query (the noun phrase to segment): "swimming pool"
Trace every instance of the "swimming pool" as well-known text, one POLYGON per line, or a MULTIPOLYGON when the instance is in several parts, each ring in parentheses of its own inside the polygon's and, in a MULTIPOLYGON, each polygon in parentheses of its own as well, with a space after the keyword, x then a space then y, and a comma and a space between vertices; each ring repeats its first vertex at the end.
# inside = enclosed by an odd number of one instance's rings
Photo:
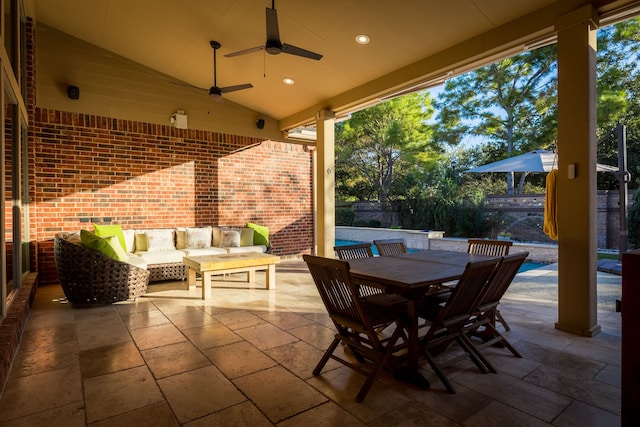
MULTIPOLYGON (((547 264, 535 262, 524 262, 518 271, 518 273, 527 271, 545 266, 547 264)), ((342 246, 346 245, 366 243, 366 242, 355 241, 347 240, 335 240, 335 246, 342 246)), ((378 255, 377 248, 372 244, 372 250, 374 255, 378 255)), ((408 251, 411 252, 416 252, 419 250, 409 248, 408 251)))
MULTIPOLYGON (((335 240, 335 246, 342 246, 347 245, 358 244, 367 243, 365 242, 357 241, 345 240, 335 240)), ((376 247, 372 243, 371 248, 372 246, 372 251, 374 255, 379 255, 379 254, 376 247)), ((409 252, 418 252, 418 250, 409 248, 406 250, 409 252)))

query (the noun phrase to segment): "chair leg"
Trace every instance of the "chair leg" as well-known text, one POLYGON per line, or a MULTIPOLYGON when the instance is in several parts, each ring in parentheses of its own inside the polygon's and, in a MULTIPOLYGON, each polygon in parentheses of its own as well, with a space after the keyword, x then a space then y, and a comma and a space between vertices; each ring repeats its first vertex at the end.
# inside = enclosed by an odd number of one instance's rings
POLYGON ((493 373, 497 373, 497 371, 489 361, 481 354, 467 336, 463 334, 456 338, 457 341, 462 348, 467 352, 474 363, 483 374, 489 372, 493 373))
POLYGON ((336 336, 329 347, 325 352, 321 359, 316 366, 313 371, 313 375, 315 376, 319 375, 321 371, 341 341, 336 334, 336 336))
POLYGON ((398 325, 391 338, 387 341, 384 354, 382 356, 374 366, 367 377, 365 382, 362 386, 355 399, 358 403, 362 402, 368 393, 379 373, 386 364, 394 350, 401 333, 401 329, 398 325))
POLYGON ((483 344, 485 346, 491 345, 496 342, 501 342, 515 357, 522 358, 522 356, 505 337, 498 332, 494 326, 489 323, 485 326, 495 335, 495 338, 483 344))
POLYGON ((437 364, 429 352, 429 350, 423 347, 421 347, 423 355, 432 369, 436 374, 442 383, 450 394, 455 394, 456 391, 453 385, 448 379, 437 364))
POLYGON ((510 331, 510 328, 506 321, 497 308, 495 311, 495 317, 503 326, 506 331, 510 331))

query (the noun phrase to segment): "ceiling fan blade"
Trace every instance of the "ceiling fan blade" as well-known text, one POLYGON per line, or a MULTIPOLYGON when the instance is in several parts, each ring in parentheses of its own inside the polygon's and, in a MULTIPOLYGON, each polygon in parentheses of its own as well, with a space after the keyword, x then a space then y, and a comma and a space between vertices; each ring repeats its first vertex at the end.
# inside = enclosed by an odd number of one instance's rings
POLYGON ((245 84, 230 86, 220 88, 221 93, 227 93, 246 89, 253 88, 253 85, 250 83, 246 83, 248 84, 245 84))
POLYGON ((265 45, 261 45, 256 47, 250 48, 235 52, 223 55, 226 57, 233 57, 263 50, 265 49, 265 45))
POLYGON ((323 55, 309 51, 286 43, 282 45, 282 52, 285 53, 299 56, 307 58, 316 60, 320 60, 323 56, 323 55))
POLYGON ((280 40, 277 13, 275 9, 270 8, 266 8, 266 32, 267 40, 280 40))

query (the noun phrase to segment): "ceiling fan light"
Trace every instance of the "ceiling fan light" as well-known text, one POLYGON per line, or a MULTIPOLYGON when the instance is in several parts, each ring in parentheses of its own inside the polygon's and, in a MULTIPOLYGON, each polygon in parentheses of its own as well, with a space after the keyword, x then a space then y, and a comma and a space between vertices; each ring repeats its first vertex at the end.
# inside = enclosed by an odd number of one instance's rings
POLYGON ((355 37, 356 42, 363 45, 367 44, 370 42, 370 38, 368 35, 364 34, 360 34, 355 37))

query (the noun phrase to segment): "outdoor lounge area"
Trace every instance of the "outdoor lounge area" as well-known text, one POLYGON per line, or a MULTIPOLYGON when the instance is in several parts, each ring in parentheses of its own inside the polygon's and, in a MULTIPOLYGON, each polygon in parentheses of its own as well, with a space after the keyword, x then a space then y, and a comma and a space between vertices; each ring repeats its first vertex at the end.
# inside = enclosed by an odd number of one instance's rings
MULTIPOLYGON (((263 289, 265 273, 257 273, 257 287, 246 290, 243 280, 230 277, 226 287, 216 287, 211 300, 201 301, 198 289, 182 291, 180 281, 150 285, 147 294, 136 301, 79 310, 66 302, 60 286, 40 287, 5 391, 0 403, 0 425, 100 426, 109 425, 277 425, 357 425, 578 426, 611 426, 620 424, 620 315, 609 308, 597 310, 602 332, 591 339, 553 329, 557 314, 557 273, 555 265, 518 274, 500 307, 512 330, 503 333, 524 357, 520 360, 503 348, 489 348, 486 353, 499 374, 481 374, 467 358, 450 366, 440 361, 458 393, 449 394, 423 360, 419 369, 432 382, 430 391, 396 380, 384 370, 362 403, 353 400, 365 377, 331 360, 320 377, 311 373, 335 333, 305 264, 301 261, 281 262, 277 271, 277 292, 263 289)), ((620 287, 620 276, 597 273, 602 289, 620 287)))

